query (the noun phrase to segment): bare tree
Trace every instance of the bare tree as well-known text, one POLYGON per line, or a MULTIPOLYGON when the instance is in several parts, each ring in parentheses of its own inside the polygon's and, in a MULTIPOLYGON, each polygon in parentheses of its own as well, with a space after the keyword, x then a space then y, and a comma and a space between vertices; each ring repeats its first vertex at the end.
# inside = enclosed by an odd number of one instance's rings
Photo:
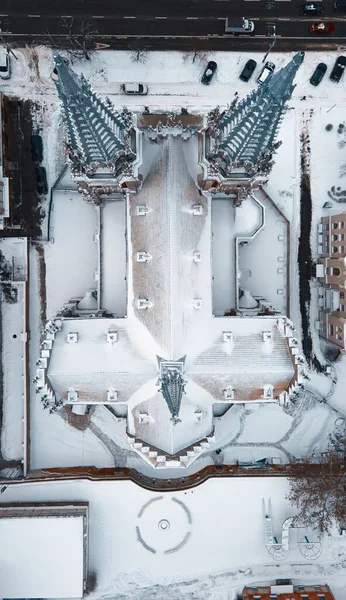
POLYGON ((95 37, 98 33, 89 21, 83 20, 77 20, 73 17, 62 17, 61 22, 64 33, 58 37, 53 37, 48 30, 47 32, 48 44, 57 49, 61 49, 61 44, 59 41, 63 35, 66 44, 64 47, 72 59, 73 58, 85 58, 86 60, 90 60, 91 53, 95 48, 95 37))
POLYGON ((183 55, 183 61, 185 62, 189 60, 192 60, 193 64, 197 62, 202 63, 207 62, 207 52, 203 50, 197 48, 193 48, 190 50, 186 51, 183 55))
POLYGON ((138 40, 137 40, 132 43, 130 50, 131 54, 131 61, 133 62, 144 63, 147 61, 148 57, 148 50, 144 47, 142 46, 140 41, 138 40))
POLYGON ((287 497, 290 502, 298 508, 297 520, 302 523, 311 526, 321 533, 328 533, 335 524, 345 528, 346 522, 346 475, 345 471, 346 443, 346 437, 345 430, 330 437, 330 450, 322 456, 317 461, 313 458, 305 459, 294 466, 294 473, 289 478, 290 489, 287 497))

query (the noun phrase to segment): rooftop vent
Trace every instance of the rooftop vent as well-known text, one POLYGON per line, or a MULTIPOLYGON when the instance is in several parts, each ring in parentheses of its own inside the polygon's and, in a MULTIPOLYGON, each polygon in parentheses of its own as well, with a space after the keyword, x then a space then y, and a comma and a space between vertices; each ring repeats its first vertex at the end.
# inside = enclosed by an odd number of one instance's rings
POLYGON ((71 403, 78 402, 79 396, 78 392, 73 388, 72 387, 68 389, 67 399, 69 403, 71 403))
POLYGON ((231 386, 227 386, 227 388, 223 390, 223 396, 224 400, 228 401, 229 400, 234 400, 234 390, 231 386))
POLYGON ((272 384, 268 384, 263 387, 263 393, 262 397, 265 399, 273 399, 273 394, 274 388, 272 384))
POLYGON ((137 262, 146 262, 152 258, 150 254, 148 252, 144 251, 139 251, 141 252, 137 252, 136 257, 137 262))
POLYGON ((69 332, 67 335, 67 343, 77 343, 79 337, 78 332, 69 332))
POLYGON ((148 207, 144 205, 140 205, 136 207, 136 212, 137 216, 145 216, 149 211, 148 207))
POLYGON ((223 342, 229 342, 229 343, 233 341, 233 333, 229 331, 223 331, 223 335, 222 333, 223 338, 223 342))
POLYGON ((138 298, 137 301, 137 308, 141 310, 146 309, 152 306, 151 302, 147 299, 143 298, 138 298))
POLYGON ((195 216, 199 216, 203 215, 203 205, 199 204, 194 204, 192 207, 193 215, 195 216))
POLYGON ((115 402, 117 399, 118 394, 116 390, 112 387, 110 387, 107 391, 107 401, 110 402, 115 402))
POLYGON ((195 263, 202 262, 202 252, 198 251, 194 251, 193 254, 193 260, 195 263))
POLYGON ((263 342, 270 342, 272 339, 272 332, 270 331, 263 331, 262 334, 262 338, 263 342))
POLYGON ((112 345, 114 343, 118 341, 118 333, 116 330, 110 329, 109 330, 107 334, 107 342, 112 345))
POLYGON ((197 310, 201 309, 203 306, 203 302, 201 298, 195 298, 193 301, 193 308, 197 310))

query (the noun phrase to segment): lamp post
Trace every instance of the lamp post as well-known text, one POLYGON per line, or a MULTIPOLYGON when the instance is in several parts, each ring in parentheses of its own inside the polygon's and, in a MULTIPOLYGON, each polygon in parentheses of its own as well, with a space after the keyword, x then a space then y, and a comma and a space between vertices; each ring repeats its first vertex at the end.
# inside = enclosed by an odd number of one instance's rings
POLYGON ((263 59, 262 62, 263 63, 265 62, 268 55, 274 46, 276 42, 275 31, 275 26, 274 24, 274 28, 273 35, 274 33, 274 38, 270 44, 268 50, 263 59))

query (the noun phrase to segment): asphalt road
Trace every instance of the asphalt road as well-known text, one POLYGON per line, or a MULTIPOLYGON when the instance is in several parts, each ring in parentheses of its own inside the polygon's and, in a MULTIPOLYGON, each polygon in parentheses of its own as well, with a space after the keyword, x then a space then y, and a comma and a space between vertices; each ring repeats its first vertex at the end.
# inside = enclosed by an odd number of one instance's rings
POLYGON ((277 49, 299 48, 304 49, 342 48, 346 43, 346 14, 334 12, 332 0, 325 0, 326 13, 323 20, 332 21, 335 26, 335 33, 330 36, 309 34, 309 24, 313 19, 299 15, 301 2, 294 0, 159 0, 128 0, 124 2, 105 0, 30 0, 29 4, 21 0, 4 0, 1 5, 0 22, 2 41, 12 44, 27 42, 36 43, 50 43, 57 46, 63 46, 76 39, 88 48, 102 44, 112 47, 125 47, 131 45, 137 38, 145 48, 175 48, 191 47, 195 44, 212 49, 240 49, 245 48, 262 49, 268 46, 268 40, 276 39, 277 49), (225 34, 225 19, 231 17, 247 17, 255 21, 255 31, 250 35, 225 34))

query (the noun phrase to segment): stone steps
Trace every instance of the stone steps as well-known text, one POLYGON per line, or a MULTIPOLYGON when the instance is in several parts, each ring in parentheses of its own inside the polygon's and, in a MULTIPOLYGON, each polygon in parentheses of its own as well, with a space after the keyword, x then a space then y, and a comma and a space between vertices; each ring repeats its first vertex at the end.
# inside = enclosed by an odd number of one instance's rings
POLYGON ((181 451, 181 454, 171 455, 161 452, 157 449, 152 448, 149 444, 127 433, 128 442, 132 449, 148 463, 154 468, 185 468, 189 466, 207 450, 208 450, 213 443, 215 443, 215 436, 212 434, 204 438, 200 441, 181 451))

